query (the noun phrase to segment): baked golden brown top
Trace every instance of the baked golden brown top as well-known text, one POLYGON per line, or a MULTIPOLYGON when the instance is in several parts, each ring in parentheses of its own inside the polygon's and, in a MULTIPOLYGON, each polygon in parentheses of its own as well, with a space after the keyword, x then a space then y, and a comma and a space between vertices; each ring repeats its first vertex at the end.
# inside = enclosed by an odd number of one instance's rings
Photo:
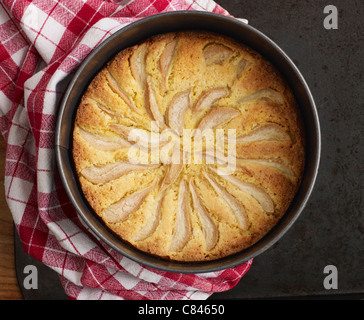
POLYGON ((240 251, 255 243, 274 227, 287 210, 298 189, 304 169, 304 136, 299 112, 293 94, 282 77, 272 65, 256 52, 228 38, 204 32, 193 31, 159 35, 121 52, 95 77, 83 97, 78 109, 74 128, 73 155, 78 177, 85 196, 93 209, 113 232, 140 250, 165 258, 180 261, 201 261, 217 259, 240 251))

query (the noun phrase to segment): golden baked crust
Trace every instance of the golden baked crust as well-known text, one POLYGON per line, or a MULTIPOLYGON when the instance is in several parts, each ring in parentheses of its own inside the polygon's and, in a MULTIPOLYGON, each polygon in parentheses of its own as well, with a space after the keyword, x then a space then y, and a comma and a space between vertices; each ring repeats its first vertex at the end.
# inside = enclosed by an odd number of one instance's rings
POLYGON ((73 157, 79 180, 86 198, 93 209, 113 232, 140 250, 168 259, 182 261, 200 261, 213 260, 233 254, 254 244, 275 226, 287 210, 297 191, 303 174, 305 154, 303 126, 293 94, 282 77, 269 62, 253 50, 226 37, 204 32, 192 31, 159 35, 131 48, 122 51, 95 77, 83 97, 76 115, 73 140, 73 157), (211 129, 217 135, 218 129, 224 129, 224 142, 230 142, 227 129, 236 129, 236 169, 231 175, 222 175, 227 166, 221 162, 229 151, 225 145, 214 153, 208 144, 203 144, 202 163, 187 162, 188 153, 180 152, 180 163, 170 163, 167 158, 153 156, 163 154, 162 149, 170 155, 177 145, 182 149, 188 142, 182 138, 183 129, 190 129, 190 141, 198 141, 192 130, 197 128, 203 130, 211 129), (137 146, 135 155, 143 155, 146 163, 132 163, 129 151, 137 146), (155 146, 155 135, 167 131, 169 139, 155 146), (130 141, 131 129, 139 129, 139 142, 130 141))

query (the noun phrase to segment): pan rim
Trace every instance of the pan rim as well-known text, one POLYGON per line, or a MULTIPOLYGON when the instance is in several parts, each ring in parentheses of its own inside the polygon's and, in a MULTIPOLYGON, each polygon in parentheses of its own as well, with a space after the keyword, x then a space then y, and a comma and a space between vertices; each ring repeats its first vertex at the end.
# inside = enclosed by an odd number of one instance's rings
MULTIPOLYGON (((246 262, 258 256, 267 250, 283 237, 298 219, 305 207, 313 191, 319 169, 321 153, 321 136, 319 118, 314 99, 304 78, 294 63, 279 46, 264 34, 251 26, 233 18, 209 12, 193 11, 174 11, 153 15, 136 21, 122 28, 109 37, 90 53, 77 69, 68 85, 59 108, 55 136, 55 144, 56 160, 62 182, 66 192, 81 219, 96 235, 100 239, 112 248, 126 257, 142 265, 163 271, 178 273, 195 274, 219 271, 231 268, 246 262), (115 241, 125 242, 116 238, 108 231, 111 236, 101 233, 90 220, 84 210, 84 204, 74 197, 70 184, 74 184, 74 181, 70 182, 65 172, 66 166, 64 162, 65 154, 71 150, 63 143, 64 133, 63 126, 65 109, 68 105, 70 95, 85 68, 107 45, 128 31, 146 24, 155 22, 164 17, 174 17, 176 16, 190 17, 216 20, 216 22, 227 22, 239 28, 247 30, 276 50, 279 55, 293 72, 299 83, 300 83, 310 105, 312 125, 315 131, 314 154, 311 165, 309 183, 300 200, 294 213, 291 214, 290 219, 278 223, 280 227, 275 227, 256 244, 236 254, 216 260, 192 263, 188 262, 169 261, 141 252, 134 254, 137 249, 129 251, 116 245, 115 241), (151 256, 149 260, 146 256, 151 256)), ((75 102, 73 107, 77 108, 75 102)))

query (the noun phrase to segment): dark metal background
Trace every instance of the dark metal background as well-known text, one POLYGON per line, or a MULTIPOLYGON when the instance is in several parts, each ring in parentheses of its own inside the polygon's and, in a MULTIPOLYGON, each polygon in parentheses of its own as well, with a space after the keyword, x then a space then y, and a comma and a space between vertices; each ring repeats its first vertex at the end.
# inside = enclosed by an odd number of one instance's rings
MULTIPOLYGON (((364 3, 360 0, 343 0, 330 2, 319 0, 300 1, 296 0, 216 0, 234 16, 249 19, 249 24, 263 32, 278 44, 294 61, 307 81, 315 100, 320 117, 322 136, 322 159, 319 175, 314 192, 306 208, 300 218, 288 233, 270 249, 255 259, 251 269, 235 288, 227 292, 214 294, 211 299, 295 298, 350 297, 364 296, 364 231, 363 184, 363 144, 362 139, 364 98, 363 89, 364 25, 363 27, 364 3), (324 7, 329 4, 335 4, 339 10, 339 30, 327 30, 323 27, 324 7), (325 290, 323 283, 325 276, 323 270, 326 265, 334 265, 338 268, 339 282, 338 290, 325 290)), ((18 278, 25 299, 65 299, 63 290, 59 283, 58 277, 54 272, 23 253, 16 236, 16 266, 18 278), (22 287, 24 265, 33 264, 39 266, 39 290, 26 290, 22 287)))

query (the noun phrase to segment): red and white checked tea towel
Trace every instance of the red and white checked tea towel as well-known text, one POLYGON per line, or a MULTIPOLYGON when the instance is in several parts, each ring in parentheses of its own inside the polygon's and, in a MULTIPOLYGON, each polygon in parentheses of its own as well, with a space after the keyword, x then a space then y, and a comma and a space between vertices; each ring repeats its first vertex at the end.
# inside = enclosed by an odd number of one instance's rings
POLYGON ((94 237, 80 221, 63 188, 56 166, 54 147, 54 134, 59 103, 72 74, 91 51, 109 36, 124 26, 138 19, 157 13, 178 10, 202 10, 228 15, 226 11, 211 0, 125 0, 113 1, 91 0, 0 0, 0 130, 7 144, 5 175, 5 195, 25 252, 32 256, 58 273, 66 293, 70 299, 159 299, 206 299, 213 293, 232 289, 250 268, 252 261, 227 270, 205 274, 191 275, 164 272, 145 267, 121 255, 94 237))

